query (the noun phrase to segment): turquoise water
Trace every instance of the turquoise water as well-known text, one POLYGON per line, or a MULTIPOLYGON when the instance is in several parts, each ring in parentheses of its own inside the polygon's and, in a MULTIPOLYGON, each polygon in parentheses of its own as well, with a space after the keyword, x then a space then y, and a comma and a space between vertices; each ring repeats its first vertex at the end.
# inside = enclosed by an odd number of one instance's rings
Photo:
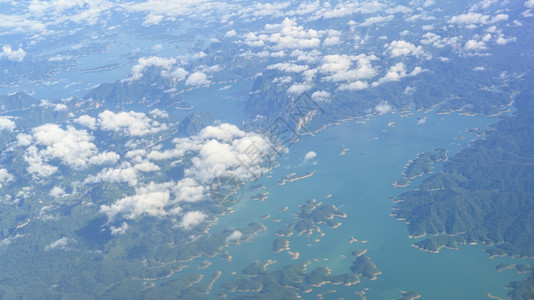
MULTIPOLYGON (((440 116, 430 112, 426 124, 416 125, 422 113, 402 118, 398 113, 372 117, 364 124, 358 124, 353 121, 330 127, 314 136, 304 136, 298 143, 291 145, 289 153, 279 158, 280 166, 254 184, 266 185, 270 197, 264 202, 249 200, 257 192, 247 191, 242 201, 235 206, 232 214, 221 217, 216 225, 211 228, 212 232, 242 227, 252 222, 257 222, 266 226, 267 230, 255 236, 251 242, 231 246, 226 250, 234 257, 230 263, 217 258, 212 259, 213 263, 205 272, 207 278, 217 270, 222 270, 222 275, 215 285, 214 294, 222 283, 239 277, 243 269, 253 262, 273 259, 278 262, 270 266, 269 270, 281 269, 287 264, 318 259, 308 267, 326 266, 333 270, 333 274, 348 272, 353 260, 351 252, 357 249, 368 249, 367 253, 382 273, 375 282, 362 278, 359 284, 349 287, 327 285, 303 296, 310 297, 314 294, 334 289, 338 293, 326 294, 325 298, 354 298, 354 292, 369 288, 366 292, 368 299, 391 299, 399 296, 401 291, 416 290, 426 299, 487 299, 488 293, 502 297, 506 296, 505 286, 508 282, 525 278, 511 271, 496 273, 495 266, 503 262, 523 262, 518 259, 502 258, 490 259, 488 255, 482 252, 483 246, 461 246, 459 251, 443 249, 439 254, 423 252, 411 246, 416 240, 409 239, 406 225, 389 216, 393 203, 388 199, 416 186, 421 179, 415 180, 409 188, 394 188, 391 184, 401 177, 404 165, 419 153, 441 147, 449 149, 451 155, 469 143, 474 137, 464 132, 466 128, 483 128, 497 121, 496 118, 458 116, 454 115, 440 116), (343 224, 335 230, 323 225, 324 238, 316 234, 309 236, 290 236, 291 251, 299 251, 301 257, 297 260, 291 260, 287 252, 277 253, 272 252, 272 243, 277 238, 274 232, 292 222, 300 204, 312 198, 335 205, 349 216, 345 219, 336 219, 343 224), (316 170, 312 177, 281 186, 277 183, 281 177, 294 172, 300 175, 316 170), (304 162, 304 155, 309 151, 315 151, 318 157, 310 162, 304 162), (352 236, 367 243, 347 243, 352 236), (260 220, 265 213, 272 216, 266 220, 260 220), (346 148, 350 148, 343 157, 340 152, 346 148), (396 122, 394 127, 387 126, 390 121, 396 122), (288 210, 284 213, 278 210, 286 206, 288 210), (456 137, 466 137, 462 141, 456 137)), ((205 97, 198 97, 197 106, 202 108, 205 97)), ((218 115, 224 119, 226 109, 220 108, 218 115)), ((207 96, 207 91, 199 91, 198 96, 207 96)), ((198 272, 193 263, 188 270, 198 272)), ((232 107, 237 108, 240 104, 236 102, 232 107)))

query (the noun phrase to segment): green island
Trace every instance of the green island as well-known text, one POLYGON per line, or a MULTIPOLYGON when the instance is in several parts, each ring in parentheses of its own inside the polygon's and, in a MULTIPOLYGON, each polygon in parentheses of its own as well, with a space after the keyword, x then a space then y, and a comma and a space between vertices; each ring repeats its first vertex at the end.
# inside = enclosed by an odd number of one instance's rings
MULTIPOLYGON (((444 163, 442 171, 429 177, 416 189, 402 194, 396 200, 393 214, 397 219, 406 221, 411 238, 425 238, 414 243, 417 248, 437 253, 443 247, 455 249, 458 244, 472 244, 481 243, 486 246, 485 251, 491 256, 519 256, 527 258, 534 257, 534 228, 533 224, 534 208, 532 201, 534 197, 534 97, 530 94, 521 94, 516 97, 515 104, 517 111, 511 116, 505 116, 488 131, 484 139, 477 140, 444 163)), ((527 299, 534 297, 534 281, 532 277, 522 282, 509 284, 514 289, 508 294, 514 299, 527 299), (519 294, 528 296, 522 298, 516 298, 519 294)))
POLYGON ((381 274, 381 273, 377 268, 376 266, 368 256, 364 254, 357 255, 351 267, 351 271, 354 273, 364 277, 370 280, 376 280, 377 276, 381 274))
POLYGON ((240 292, 240 295, 236 295, 230 299, 293 299, 302 297, 301 293, 307 294, 311 292, 314 287, 320 287, 327 284, 348 286, 359 283, 359 278, 357 274, 353 273, 344 273, 336 275, 332 275, 330 270, 325 267, 319 267, 307 272, 307 268, 311 261, 289 265, 280 270, 268 271, 267 266, 273 262, 271 261, 263 263, 256 262, 248 266, 242 273, 248 277, 240 278, 223 284, 222 289, 229 293, 240 292))
POLYGON ((413 300, 418 299, 422 297, 418 292, 414 291, 407 291, 409 292, 402 291, 400 297, 396 298, 398 300, 413 300))
POLYGON ((507 270, 511 270, 515 269, 518 273, 522 274, 524 273, 528 273, 532 272, 532 268, 531 268, 530 264, 526 263, 518 264, 507 263, 498 264, 496 268, 497 272, 501 272, 507 270))
POLYGON ((434 164, 441 161, 446 161, 448 158, 447 154, 448 150, 442 148, 438 148, 430 152, 425 152, 417 155, 415 159, 410 161, 406 164, 405 169, 403 173, 403 177, 394 183, 394 187, 405 187, 409 185, 411 180, 426 174, 431 174, 434 168, 434 164))
POLYGON ((279 253, 290 249, 289 247, 290 243, 289 240, 282 238, 277 238, 273 243, 273 250, 275 253, 279 253))
MULTIPOLYGON (((320 232, 319 224, 326 224, 333 228, 337 228, 341 223, 333 221, 334 217, 346 218, 346 214, 340 211, 333 205, 329 204, 324 206, 322 202, 318 202, 316 199, 312 199, 300 206, 300 209, 296 217, 299 221, 295 223, 288 224, 289 229, 292 233, 293 229, 300 235, 304 233, 310 235, 314 232, 320 232)), ((287 233, 283 231, 278 232, 281 234, 287 233)))

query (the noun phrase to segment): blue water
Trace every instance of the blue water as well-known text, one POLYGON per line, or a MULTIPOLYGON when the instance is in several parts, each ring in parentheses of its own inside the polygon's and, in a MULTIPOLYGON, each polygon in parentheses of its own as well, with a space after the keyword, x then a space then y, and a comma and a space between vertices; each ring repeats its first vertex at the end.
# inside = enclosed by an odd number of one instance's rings
MULTIPOLYGON (((348 272, 353 260, 351 252, 357 249, 368 249, 367 253, 383 274, 373 281, 362 278, 362 283, 349 287, 327 285, 315 290, 306 297, 333 289, 338 292, 325 295, 325 299, 343 297, 349 299, 354 297, 354 292, 369 288, 366 292, 368 299, 391 299, 399 296, 401 291, 416 290, 426 299, 487 299, 487 293, 502 297, 506 296, 505 285, 511 281, 519 280, 525 277, 512 271, 497 273, 494 268, 500 263, 507 262, 521 263, 520 259, 500 258, 491 259, 482 250, 483 246, 461 246, 459 251, 444 249, 438 254, 423 252, 411 246, 416 240, 409 239, 406 224, 389 216, 393 205, 389 198, 417 186, 421 179, 415 180, 409 188, 394 188, 391 184, 400 178, 405 164, 419 153, 441 147, 449 149, 451 155, 468 144, 474 137, 466 133, 465 129, 482 128, 497 121, 496 118, 428 114, 428 121, 422 125, 415 125, 423 113, 403 118, 398 113, 372 117, 364 124, 358 124, 353 121, 330 127, 314 136, 304 136, 298 143, 291 145, 289 153, 279 158, 280 166, 254 183, 266 185, 270 197, 264 202, 249 200, 256 192, 248 191, 231 214, 221 217, 211 232, 242 227, 252 222, 257 222, 266 226, 268 230, 256 235, 251 242, 231 246, 227 249, 234 259, 229 263, 218 258, 213 259, 213 263, 205 272, 207 278, 217 270, 224 272, 215 286, 213 293, 217 294, 217 287, 223 283, 239 277, 243 269, 255 261, 277 260, 268 270, 280 269, 287 264, 318 259, 308 267, 326 266, 333 270, 334 274, 348 272), (335 230, 323 225, 324 238, 316 234, 309 236, 290 236, 291 251, 299 251, 301 258, 292 261, 286 252, 278 253, 272 252, 272 243, 277 237, 273 232, 296 220, 292 214, 297 212, 299 205, 312 198, 335 205, 349 216, 345 219, 336 219, 343 224, 335 230), (281 177, 294 172, 300 175, 316 170, 315 176, 281 186, 277 183, 281 177), (309 151, 314 151, 318 154, 316 159, 310 162, 304 162, 304 155, 309 151), (352 236, 367 243, 347 243, 352 236), (272 218, 261 220, 264 214, 270 214, 272 218), (340 153, 345 148, 350 148, 343 157, 340 153), (395 127, 387 126, 390 121, 395 121, 395 127), (285 206, 290 208, 285 212, 278 211, 285 206), (462 141, 456 137, 466 137, 462 141)), ((199 108, 210 97, 208 91, 198 91, 196 101, 199 108)), ((220 101, 234 101, 235 108, 241 105, 238 99, 216 99, 220 101)), ((224 119, 228 111, 220 106, 219 118, 224 119)), ((198 272, 193 264, 189 271, 198 272)))

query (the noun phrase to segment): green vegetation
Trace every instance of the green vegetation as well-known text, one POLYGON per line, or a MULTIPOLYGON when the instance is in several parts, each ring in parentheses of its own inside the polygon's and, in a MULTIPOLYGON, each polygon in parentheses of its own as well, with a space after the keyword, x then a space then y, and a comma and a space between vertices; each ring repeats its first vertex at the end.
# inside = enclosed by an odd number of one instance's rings
POLYGON ((534 299, 534 274, 531 274, 528 278, 522 281, 513 282, 507 285, 507 289, 508 288, 512 290, 507 295, 513 300, 527 300, 534 299))
POLYGON ((488 131, 485 139, 476 141, 473 145, 461 151, 445 163, 441 172, 426 179, 417 190, 402 194, 399 198, 403 200, 396 203, 394 213, 396 217, 407 221, 410 234, 415 237, 430 234, 436 235, 416 244, 420 248, 434 251, 443 246, 454 248, 456 243, 475 243, 480 242, 490 247, 487 252, 493 255, 506 254, 530 257, 534 256, 534 222, 534 207, 531 200, 534 196, 534 103, 531 95, 519 95, 516 102, 517 112, 513 117, 504 118, 494 126, 493 130, 488 131))
MULTIPOLYGON (((426 179, 418 189, 400 195, 401 201, 396 202, 394 214, 399 219, 406 220, 411 236, 438 235, 416 242, 415 246, 423 250, 438 252, 442 247, 457 248, 457 243, 466 244, 474 244, 480 242, 487 246, 486 252, 492 256, 509 255, 513 256, 534 257, 534 206, 532 200, 534 196, 534 99, 532 95, 525 94, 517 96, 515 105, 518 111, 511 117, 505 117, 486 132, 486 138, 475 142, 469 147, 461 151, 445 163, 441 172, 426 179)), ((502 264, 496 267, 498 271, 514 268, 519 272, 532 274, 526 280, 509 283, 510 291, 508 295, 513 299, 532 299, 534 295, 534 280, 531 267, 527 264, 502 264)))
POLYGON ((396 181, 394 185, 403 187, 409 185, 411 180, 424 175, 432 173, 436 162, 445 161, 447 160, 447 150, 442 148, 433 150, 432 152, 425 152, 417 155, 415 159, 408 162, 403 173, 403 178, 396 181))
POLYGON ((357 256, 350 270, 354 273, 364 277, 370 280, 374 280, 378 277, 376 276, 381 274, 381 273, 377 268, 376 266, 368 256, 364 254, 357 256))
POLYGON ((421 298, 421 295, 415 291, 407 291, 409 292, 402 291, 401 293, 401 297, 397 298, 397 300, 413 300, 421 298))
POLYGON ((282 238, 277 238, 273 243, 273 251, 276 253, 278 253, 289 249, 289 240, 282 238))
POLYGON ((332 275, 329 269, 325 267, 317 267, 309 272, 305 272, 310 262, 300 263, 289 265, 280 270, 268 271, 266 267, 271 262, 261 263, 256 262, 248 266, 243 272, 248 278, 240 278, 223 284, 222 289, 230 293, 240 292, 245 294, 235 296, 231 299, 293 299, 302 297, 300 293, 310 293, 314 287, 319 287, 328 284, 350 286, 359 282, 358 275, 353 273, 345 273, 337 275, 332 275))
MULTIPOLYGON (((300 206, 300 210, 297 216, 298 222, 287 225, 291 231, 295 230, 299 235, 306 232, 311 235, 314 231, 319 232, 320 230, 318 225, 322 224, 326 224, 332 227, 336 227, 340 224, 332 220, 335 217, 346 217, 346 214, 340 211, 333 205, 324 205, 315 199, 306 201, 306 203, 300 206)), ((280 234, 286 234, 286 232, 281 231, 280 234)))

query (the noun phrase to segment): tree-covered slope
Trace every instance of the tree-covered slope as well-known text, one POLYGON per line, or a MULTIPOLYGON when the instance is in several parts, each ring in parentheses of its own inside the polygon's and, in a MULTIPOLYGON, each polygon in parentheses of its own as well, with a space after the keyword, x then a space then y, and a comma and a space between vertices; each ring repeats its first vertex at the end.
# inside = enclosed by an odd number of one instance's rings
POLYGON ((488 131, 485 139, 477 141, 457 154, 444 164, 442 171, 426 179, 419 188, 401 195, 401 201, 397 202, 394 215, 400 219, 407 220, 410 236, 421 236, 427 234, 438 235, 415 243, 417 247, 430 251, 438 251, 442 247, 455 248, 457 243, 474 243, 481 242, 488 246, 487 252, 492 255, 500 255, 504 254, 534 257, 534 179, 534 98, 530 95, 519 95, 515 104, 517 111, 512 117, 505 117, 495 125, 493 129, 488 131))

